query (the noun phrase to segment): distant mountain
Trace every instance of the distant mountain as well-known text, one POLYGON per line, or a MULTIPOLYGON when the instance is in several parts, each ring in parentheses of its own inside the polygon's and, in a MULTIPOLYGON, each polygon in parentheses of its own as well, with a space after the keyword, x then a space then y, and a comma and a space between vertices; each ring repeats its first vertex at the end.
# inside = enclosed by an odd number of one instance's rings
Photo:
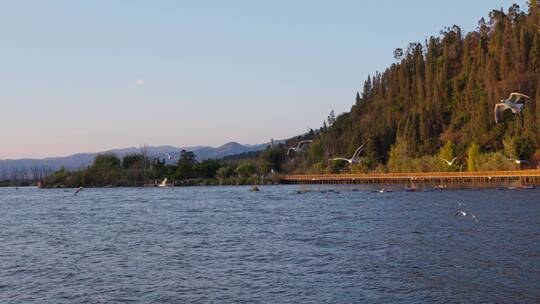
POLYGON ((113 153, 120 157, 124 156, 131 153, 140 153, 143 149, 148 156, 153 158, 158 157, 165 160, 169 163, 173 163, 179 156, 182 149, 196 153, 197 160, 215 159, 220 159, 231 155, 264 150, 268 145, 268 143, 255 145, 245 145, 235 142, 229 142, 219 147, 201 146, 185 147, 163 146, 150 146, 142 148, 131 147, 106 151, 95 153, 81 153, 63 157, 55 157, 40 159, 10 159, 0 160, 0 179, 17 179, 38 177, 39 178, 52 172, 57 170, 62 166, 69 170, 73 170, 83 168, 91 164, 96 155, 106 153, 113 153))

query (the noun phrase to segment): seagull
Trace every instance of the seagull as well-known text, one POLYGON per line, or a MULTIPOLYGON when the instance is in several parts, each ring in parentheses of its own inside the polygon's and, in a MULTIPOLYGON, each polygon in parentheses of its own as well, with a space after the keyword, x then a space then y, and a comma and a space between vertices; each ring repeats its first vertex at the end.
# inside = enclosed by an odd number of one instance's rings
POLYGON ((295 153, 300 152, 306 151, 305 150, 306 145, 311 143, 314 141, 310 140, 304 140, 298 142, 296 147, 289 147, 287 153, 288 156, 292 154, 290 153, 297 152, 295 153))
POLYGON ((167 187, 167 177, 165 177, 163 181, 157 186, 161 187, 167 187))
POLYGON ((83 190, 83 187, 80 187, 75 191, 74 196, 75 196, 81 191, 83 190))
POLYGON ((441 158, 448 166, 452 166, 454 163, 454 162, 457 158, 458 157, 454 157, 451 161, 446 160, 446 159, 441 157, 441 158))
POLYGON ((527 163, 529 162, 525 160, 513 159, 508 159, 506 160, 511 161, 519 165, 523 163, 527 163))
POLYGON ((460 216, 466 217, 469 216, 473 218, 476 223, 478 223, 478 221, 475 215, 462 209, 457 209, 454 216, 455 217, 459 215, 460 216))
POLYGON ((330 160, 335 161, 346 161, 350 164, 360 163, 358 162, 360 161, 357 159, 359 155, 363 150, 364 145, 365 147, 365 143, 356 149, 353 155, 350 159, 344 158, 334 158, 330 160))
POLYGON ((518 114, 522 112, 524 106, 521 102, 530 100, 530 97, 520 93, 514 92, 509 95, 508 99, 504 99, 495 105, 494 110, 495 123, 498 123, 502 119, 502 115, 504 111, 510 109, 513 114, 518 114))

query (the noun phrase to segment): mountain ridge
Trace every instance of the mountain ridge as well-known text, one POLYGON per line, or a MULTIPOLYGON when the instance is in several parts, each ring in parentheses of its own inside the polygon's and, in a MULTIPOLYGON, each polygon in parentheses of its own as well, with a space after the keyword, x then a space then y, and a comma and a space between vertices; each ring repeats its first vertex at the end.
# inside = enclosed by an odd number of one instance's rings
POLYGON ((264 150, 270 143, 257 144, 253 145, 244 145, 235 141, 231 141, 217 147, 207 146, 177 147, 172 145, 136 147, 131 147, 114 149, 98 152, 84 152, 63 156, 39 158, 0 159, 0 179, 32 178, 44 176, 63 167, 69 170, 74 170, 83 168, 90 165, 96 155, 111 153, 121 157, 133 153, 140 153, 144 150, 149 157, 153 158, 157 157, 166 160, 166 162, 173 163, 178 157, 181 150, 191 151, 195 153, 199 161, 210 159, 220 159, 227 156, 249 152, 264 150))

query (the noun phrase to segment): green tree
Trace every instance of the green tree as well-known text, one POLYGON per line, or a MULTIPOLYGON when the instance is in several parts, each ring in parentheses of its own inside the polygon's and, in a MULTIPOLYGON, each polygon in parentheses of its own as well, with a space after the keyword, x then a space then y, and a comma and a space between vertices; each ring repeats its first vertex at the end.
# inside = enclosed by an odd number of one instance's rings
POLYGON ((281 170, 281 168, 282 164, 285 159, 285 153, 284 149, 282 145, 278 145, 273 147, 269 146, 263 153, 262 156, 263 160, 270 164, 273 169, 277 171, 281 170))
POLYGON ((95 157, 95 158, 93 162, 92 167, 99 169, 107 170, 108 169, 119 169, 120 167, 121 162, 119 158, 116 155, 112 154, 100 154, 95 157))
POLYGON ((218 160, 209 159, 203 161, 199 163, 195 163, 193 166, 194 175, 199 178, 210 179, 212 179, 216 177, 216 173, 219 169, 221 166, 218 160))
POLYGON ((480 154, 480 150, 479 145, 473 142, 467 151, 467 167, 468 171, 477 171, 478 169, 478 165, 480 154))
POLYGON ((178 161, 175 176, 178 179, 189 179, 194 177, 194 172, 193 168, 196 163, 196 157, 195 153, 190 151, 182 150, 180 153, 180 157, 178 161))
POLYGON ((411 158, 409 155, 409 151, 410 149, 407 142, 404 138, 398 138, 395 144, 391 148, 387 165, 389 172, 411 172, 411 158))
POLYGON ((122 160, 122 169, 128 169, 136 167, 138 169, 144 169, 145 165, 150 162, 148 160, 143 154, 139 153, 132 153, 124 156, 122 160))
POLYGON ((452 141, 448 140, 444 146, 439 150, 439 157, 450 161, 451 160, 455 157, 455 147, 452 141))
POLYGON ((329 128, 330 127, 335 124, 336 120, 336 116, 334 110, 330 110, 332 111, 329 114, 327 120, 329 128))
POLYGON ((231 166, 227 165, 222 167, 217 170, 216 175, 218 178, 222 180, 230 178, 234 175, 235 171, 231 166))
POLYGON ((235 171, 239 176, 244 178, 253 176, 256 172, 256 170, 255 166, 251 163, 244 163, 240 165, 239 165, 235 171))

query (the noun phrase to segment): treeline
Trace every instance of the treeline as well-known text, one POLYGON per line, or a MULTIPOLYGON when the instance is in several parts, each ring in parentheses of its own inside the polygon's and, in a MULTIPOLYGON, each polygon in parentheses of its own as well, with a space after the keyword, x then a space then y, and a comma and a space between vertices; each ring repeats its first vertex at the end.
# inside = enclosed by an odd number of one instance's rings
MULTIPOLYGON (((511 6, 508 11, 494 10, 489 15, 489 20, 480 19, 477 30, 465 34, 457 25, 444 29, 438 37, 431 37, 423 43, 413 42, 405 49, 396 49, 394 55, 396 62, 383 72, 368 77, 349 112, 336 116, 332 113, 321 129, 313 136, 314 141, 302 156, 289 161, 287 168, 294 172, 335 172, 343 168, 344 164, 328 161, 330 157, 350 156, 360 144, 367 143, 361 166, 353 166, 353 171, 414 171, 446 169, 439 156, 441 148, 449 141, 462 170, 478 170, 483 167, 502 169, 516 166, 506 159, 519 159, 533 162, 540 157, 537 151, 540 147, 540 28, 539 5, 536 0, 528 2, 528 11, 522 11, 518 5, 511 6), (495 125, 493 110, 495 104, 508 97, 511 92, 521 92, 531 97, 521 116, 507 113, 503 122, 495 125), (474 166, 475 161, 467 163, 470 147, 478 147, 478 165, 474 166)), ((532 163, 522 163, 526 166, 535 167, 532 163)), ((287 143, 293 145, 296 139, 287 143)))
POLYGON ((195 153, 183 149, 176 164, 166 164, 164 159, 147 157, 144 153, 128 154, 121 159, 113 154, 104 154, 96 156, 92 164, 83 170, 69 171, 63 168, 46 177, 42 181, 44 187, 85 187, 156 186, 165 178, 174 185, 231 185, 272 183, 277 182, 273 173, 281 170, 281 166, 285 158, 284 145, 269 146, 266 150, 259 153, 256 158, 244 159, 240 161, 209 160, 197 161, 195 153))
POLYGON ((11 166, 7 167, 3 166, 0 166, 0 187, 19 186, 25 186, 36 185, 37 181, 38 181, 54 172, 50 167, 34 166, 11 166))

